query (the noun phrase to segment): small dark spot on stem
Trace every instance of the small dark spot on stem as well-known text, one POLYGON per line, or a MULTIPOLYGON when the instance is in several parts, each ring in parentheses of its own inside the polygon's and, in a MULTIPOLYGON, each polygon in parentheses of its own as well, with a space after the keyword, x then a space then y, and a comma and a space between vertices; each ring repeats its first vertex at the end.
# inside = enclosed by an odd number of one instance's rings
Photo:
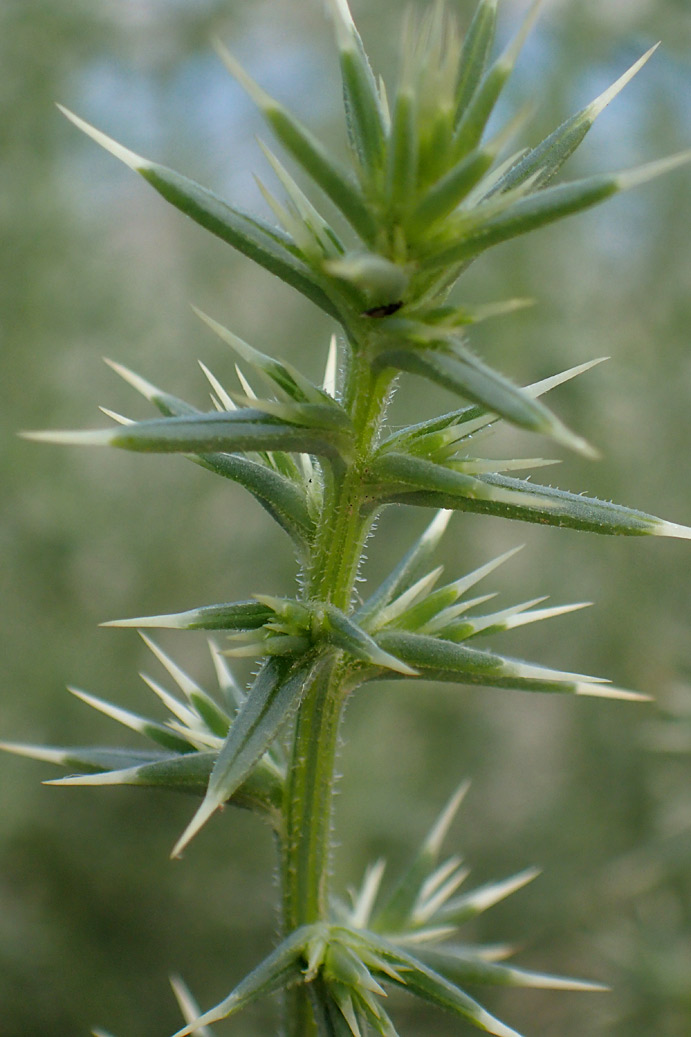
POLYGON ((403 305, 403 301, 396 302, 374 307, 366 311, 361 315, 374 318, 381 318, 389 316, 397 312, 403 305))

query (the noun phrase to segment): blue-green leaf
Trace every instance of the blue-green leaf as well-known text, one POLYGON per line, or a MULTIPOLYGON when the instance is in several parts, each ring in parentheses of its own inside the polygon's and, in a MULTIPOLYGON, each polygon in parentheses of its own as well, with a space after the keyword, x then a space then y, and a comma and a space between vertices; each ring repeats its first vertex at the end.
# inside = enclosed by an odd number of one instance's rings
POLYGON ((260 627, 272 617, 272 610, 256 600, 243 601, 204 606, 178 613, 130 618, 105 622, 102 626, 121 627, 148 628, 226 630, 252 630, 260 627))
POLYGON ((451 345, 440 343, 438 348, 410 348, 386 350, 377 357, 377 364, 383 367, 387 366, 420 375, 453 392, 464 396, 520 427, 548 436, 570 448, 588 456, 593 456, 593 450, 584 440, 573 433, 544 405, 523 389, 514 385, 465 349, 458 340, 451 345))
POLYGON ((318 671, 321 662, 313 658, 291 665, 291 661, 283 657, 272 657, 265 662, 237 715, 219 755, 211 777, 205 799, 173 850, 173 856, 179 856, 189 842, 219 806, 229 798, 249 775, 258 760, 273 742, 284 725, 297 708, 311 677, 318 671))
POLYGON ((133 153, 67 110, 59 106, 65 115, 81 130, 143 177, 170 203, 196 222, 299 291, 331 316, 338 318, 338 311, 322 287, 317 277, 303 261, 295 255, 292 241, 288 236, 225 202, 207 189, 176 172, 133 153))
POLYGON ((581 143, 599 115, 645 64, 660 45, 656 44, 631 66, 615 83, 579 112, 565 121, 546 138, 511 167, 492 188, 488 195, 512 189, 531 178, 534 189, 543 187, 559 170, 581 143))
POLYGON ((480 0, 464 40, 459 61, 456 89, 456 122, 463 115, 474 92, 481 81, 486 69, 494 38, 496 22, 497 0, 480 0))
POLYGON ((365 624, 392 600, 396 598, 414 583, 421 570, 436 549, 446 529, 451 512, 442 510, 433 520, 421 536, 385 580, 365 602, 356 613, 357 623, 365 624))
POLYGON ((436 637, 414 633, 394 631, 384 631, 377 635, 377 641, 385 651, 390 652, 417 669, 420 678, 530 691, 561 693, 637 701, 646 701, 649 697, 614 687, 601 679, 532 665, 504 657, 488 651, 480 651, 436 637))
MULTIPOLYGON (((524 495, 518 506, 478 500, 457 505, 461 508, 551 525, 606 534, 636 536, 652 535, 687 539, 691 539, 691 528, 662 520, 651 515, 619 505, 552 487, 500 475, 486 475, 477 477, 486 484, 524 495)), ((451 507, 450 499, 431 501, 428 506, 451 507)))
POLYGON ((24 433, 25 437, 39 441, 66 445, 109 446, 140 452, 200 454, 271 450, 314 453, 332 458, 338 457, 341 449, 347 449, 347 437, 335 426, 330 408, 306 404, 298 420, 328 421, 328 426, 310 427, 275 418, 258 409, 243 408, 239 410, 205 413, 137 422, 113 429, 24 433))
POLYGON ((384 121, 377 86, 359 34, 356 28, 345 0, 331 0, 330 5, 333 15, 339 51, 347 129, 352 149, 369 177, 373 177, 382 165, 384 149, 384 121))
POLYGON ((347 171, 340 166, 307 128, 281 104, 267 94, 245 71, 227 50, 219 45, 219 54, 231 73, 240 83, 257 105, 278 139, 292 156, 341 211, 361 237, 371 243, 376 237, 376 223, 358 186, 347 171))
POLYGON ((294 931, 222 1001, 217 1005, 177 1032, 173 1037, 190 1037, 199 1027, 212 1024, 235 1013, 261 996, 279 989, 285 989, 300 981, 302 977, 302 957, 314 927, 305 926, 294 931))

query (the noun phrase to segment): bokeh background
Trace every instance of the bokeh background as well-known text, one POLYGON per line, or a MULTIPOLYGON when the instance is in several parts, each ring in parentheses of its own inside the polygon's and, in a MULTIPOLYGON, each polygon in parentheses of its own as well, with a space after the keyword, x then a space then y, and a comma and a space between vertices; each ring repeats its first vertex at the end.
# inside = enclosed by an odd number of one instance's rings
MULTIPOLYGON (((275 350, 317 377, 332 328, 308 303, 167 207, 145 184, 75 131, 52 106, 59 100, 125 143, 202 181, 241 205, 263 207, 251 171, 266 170, 255 140, 261 120, 216 59, 208 40, 219 34, 264 85, 295 106, 322 136, 343 147, 334 47, 318 0, 5 0, 0 10, 0 323, 1 738, 53 744, 116 743, 121 731, 64 692, 67 682, 145 712, 150 703, 136 671, 154 668, 135 632, 98 629, 107 618, 167 611, 264 592, 289 593, 295 570, 288 542, 251 498, 181 460, 52 448, 17 439, 18 428, 99 426, 98 403, 140 417, 148 411, 102 362, 107 355, 198 404, 207 397, 197 358, 232 382, 232 357, 190 312, 192 301, 262 349, 275 350)), ((462 851, 479 883, 539 863, 544 875, 468 931, 468 937, 516 944, 523 965, 608 981, 612 994, 492 993, 487 1003, 528 1037, 683 1037, 691 1032, 691 559, 685 542, 607 538, 457 515, 442 554, 449 574, 464 572, 519 542, 527 548, 492 579, 506 603, 549 593, 554 602, 594 600, 595 608, 502 638, 503 649, 530 660, 601 675, 657 696, 657 707, 404 683, 363 689, 348 712, 338 808, 335 884, 345 888, 375 854, 400 864, 462 777, 473 784, 448 848, 462 851)), ((166 859, 192 804, 137 790, 65 790, 41 786, 52 768, 7 756, 0 760, 0 1012, 3 1037, 78 1037, 99 1024, 120 1037, 166 1035, 180 1024, 166 976, 179 971, 205 1006, 216 1001, 268 950, 275 927, 271 836, 254 818, 233 812, 207 826, 180 863, 166 859)), ((691 233, 691 176, 684 170, 580 218, 493 251, 469 271, 458 298, 480 303, 517 295, 536 297, 537 307, 473 332, 474 345, 508 374, 525 383, 598 355, 613 359, 551 397, 560 414, 604 451, 598 465, 565 456, 555 482, 691 523, 691 233)), ((691 13, 685 0, 552 0, 524 53, 504 113, 540 92, 529 141, 599 93, 658 38, 664 46, 594 128, 568 173, 625 167, 691 144, 691 13)), ((353 0, 354 12, 377 67, 392 73, 401 5, 390 0, 353 0)), ((367 576, 380 577, 430 517, 413 512, 385 515, 370 549, 367 576)), ((470 1033, 462 1024, 402 999, 394 1014, 407 1037, 470 1033)), ((450 398, 410 379, 401 386, 392 420, 452 407, 450 398)), ((185 633, 159 639, 201 681, 212 672, 203 636, 185 633)), ((276 1008, 266 1002, 217 1030, 254 1037, 272 1032, 276 1008)), ((504 0, 499 37, 506 40, 526 5, 504 0)), ((455 0, 466 25, 472 2, 455 0)))

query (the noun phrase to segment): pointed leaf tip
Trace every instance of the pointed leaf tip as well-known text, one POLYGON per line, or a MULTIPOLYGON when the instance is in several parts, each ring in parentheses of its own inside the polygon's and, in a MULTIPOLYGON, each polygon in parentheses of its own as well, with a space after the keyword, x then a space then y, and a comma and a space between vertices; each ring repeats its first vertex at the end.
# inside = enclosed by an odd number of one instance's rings
POLYGON ((650 162, 638 167, 621 172, 615 176, 616 185, 619 190, 627 190, 646 183, 691 162, 691 148, 681 152, 656 161, 650 162))
POLYGON ((182 855, 185 849, 194 837, 201 829, 221 804, 214 798, 207 796, 176 843, 171 852, 171 859, 179 859, 182 855))
POLYGON ((660 40, 645 53, 607 89, 600 95, 587 107, 586 111, 591 118, 595 119, 623 89, 634 77, 653 55, 660 45, 660 40))
POLYGON ((123 162, 130 168, 137 172, 152 166, 148 160, 123 146, 60 104, 57 104, 58 109, 76 126, 101 146, 123 162))
POLYGON ((652 529, 653 535, 683 539, 691 539, 691 527, 664 521, 652 529))
POLYGON ((577 682, 575 689, 575 695, 605 698, 624 701, 647 702, 654 701, 653 697, 649 695, 615 687, 605 683, 577 682))

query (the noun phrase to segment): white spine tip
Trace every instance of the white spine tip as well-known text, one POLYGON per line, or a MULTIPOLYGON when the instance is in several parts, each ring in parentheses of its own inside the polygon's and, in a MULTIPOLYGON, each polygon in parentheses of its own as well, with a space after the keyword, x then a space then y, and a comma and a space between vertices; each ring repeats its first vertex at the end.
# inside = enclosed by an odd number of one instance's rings
POLYGON ((683 539, 691 539, 691 527, 669 522, 662 522, 652 530, 654 535, 668 537, 683 539))
POLYGON ((114 433, 110 430, 32 430, 18 433, 21 437, 32 441, 63 445, 108 445, 112 440, 114 433))
POLYGON ((58 108, 73 124, 134 171, 138 172, 151 166, 151 162, 120 144, 63 106, 58 104, 58 108))
POLYGON ((176 843, 171 853, 171 859, 177 859, 181 857, 183 852, 192 839, 201 829, 215 811, 221 805, 213 799, 205 799, 178 841, 176 843))
POLYGON ((576 685, 575 693, 578 695, 611 699, 613 700, 643 702, 648 702, 653 701, 653 697, 648 695, 636 692, 626 689, 622 689, 605 684, 596 684, 588 682, 582 682, 576 685))
POLYGON ((653 55, 660 45, 660 41, 653 46, 605 91, 590 104, 586 110, 591 118, 595 119, 634 77, 653 55))

